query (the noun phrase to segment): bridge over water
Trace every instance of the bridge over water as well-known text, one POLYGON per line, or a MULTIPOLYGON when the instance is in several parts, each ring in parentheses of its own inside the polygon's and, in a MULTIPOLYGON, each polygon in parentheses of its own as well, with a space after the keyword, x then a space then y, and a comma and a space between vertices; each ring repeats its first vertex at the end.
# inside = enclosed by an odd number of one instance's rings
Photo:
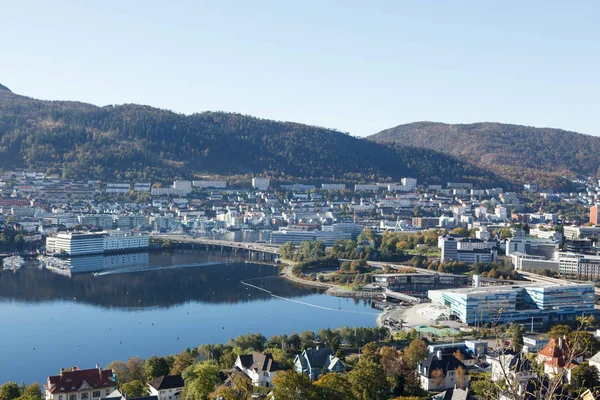
POLYGON ((194 237, 182 234, 154 234, 149 238, 152 240, 169 241, 174 244, 191 244, 206 248, 207 250, 218 249, 222 252, 232 252, 236 254, 241 251, 248 254, 250 259, 265 261, 273 261, 277 259, 279 251, 278 245, 274 245, 261 243, 241 242, 237 242, 200 237, 194 237))

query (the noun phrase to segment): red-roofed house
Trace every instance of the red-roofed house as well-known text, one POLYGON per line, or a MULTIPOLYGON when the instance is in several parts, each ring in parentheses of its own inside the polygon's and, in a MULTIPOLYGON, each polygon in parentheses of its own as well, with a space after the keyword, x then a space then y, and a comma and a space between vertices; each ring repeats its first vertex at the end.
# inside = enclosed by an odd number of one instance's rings
POLYGON ((545 374, 550 377, 563 376, 569 383, 571 379, 571 371, 583 361, 583 355, 577 354, 573 354, 574 352, 569 349, 569 344, 566 338, 560 338, 558 339, 551 339, 546 346, 539 351, 536 357, 537 361, 543 364, 545 374))
POLYGON ((117 389, 116 377, 111 370, 103 370, 96 364, 96 368, 83 370, 75 366, 72 371, 66 371, 62 368, 58 376, 50 376, 44 385, 45 397, 46 400, 100 400, 100 398, 108 396, 112 392, 117 389))

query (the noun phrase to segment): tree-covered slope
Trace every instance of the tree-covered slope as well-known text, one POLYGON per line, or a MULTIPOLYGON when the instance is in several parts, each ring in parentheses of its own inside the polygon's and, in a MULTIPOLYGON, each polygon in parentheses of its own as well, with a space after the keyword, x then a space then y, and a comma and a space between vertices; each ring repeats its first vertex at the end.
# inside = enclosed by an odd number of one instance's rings
POLYGON ((455 124, 448 124, 428 122, 417 122, 388 129, 368 137, 369 140, 381 143, 397 143, 441 152, 493 170, 511 181, 521 182, 532 181, 551 187, 562 176, 589 175, 596 175, 600 164, 600 138, 564 130, 495 123, 455 124))
POLYGON ((42 101, 18 95, 5 90, 0 92, 0 168, 9 169, 20 167, 35 168, 57 168, 67 177, 117 179, 169 179, 175 177, 190 177, 200 174, 219 174, 223 175, 264 173, 277 178, 347 180, 398 179, 404 176, 414 176, 425 182, 435 183, 450 179, 462 179, 474 182, 484 182, 488 185, 501 183, 493 174, 434 151, 379 143, 355 138, 337 131, 295 123, 266 120, 232 113, 208 112, 188 116, 147 106, 133 104, 99 107, 83 103, 59 101, 42 101))

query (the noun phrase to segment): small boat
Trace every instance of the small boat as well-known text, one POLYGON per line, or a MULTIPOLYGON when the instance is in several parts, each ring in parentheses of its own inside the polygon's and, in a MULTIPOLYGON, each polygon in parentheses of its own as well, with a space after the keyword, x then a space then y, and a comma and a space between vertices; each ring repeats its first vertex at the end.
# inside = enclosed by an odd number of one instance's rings
POLYGON ((13 256, 8 257, 3 260, 3 269, 6 270, 18 271, 22 267, 24 266, 25 262, 23 258, 17 255, 13 255, 13 256))

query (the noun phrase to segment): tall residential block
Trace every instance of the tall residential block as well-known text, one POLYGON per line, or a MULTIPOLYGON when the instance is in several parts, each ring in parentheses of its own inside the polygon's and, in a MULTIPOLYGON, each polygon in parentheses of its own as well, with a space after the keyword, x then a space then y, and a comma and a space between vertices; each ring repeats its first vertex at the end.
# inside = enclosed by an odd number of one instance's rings
POLYGON ((590 223, 594 225, 598 225, 600 223, 599 220, 598 205, 595 205, 590 208, 590 223))

